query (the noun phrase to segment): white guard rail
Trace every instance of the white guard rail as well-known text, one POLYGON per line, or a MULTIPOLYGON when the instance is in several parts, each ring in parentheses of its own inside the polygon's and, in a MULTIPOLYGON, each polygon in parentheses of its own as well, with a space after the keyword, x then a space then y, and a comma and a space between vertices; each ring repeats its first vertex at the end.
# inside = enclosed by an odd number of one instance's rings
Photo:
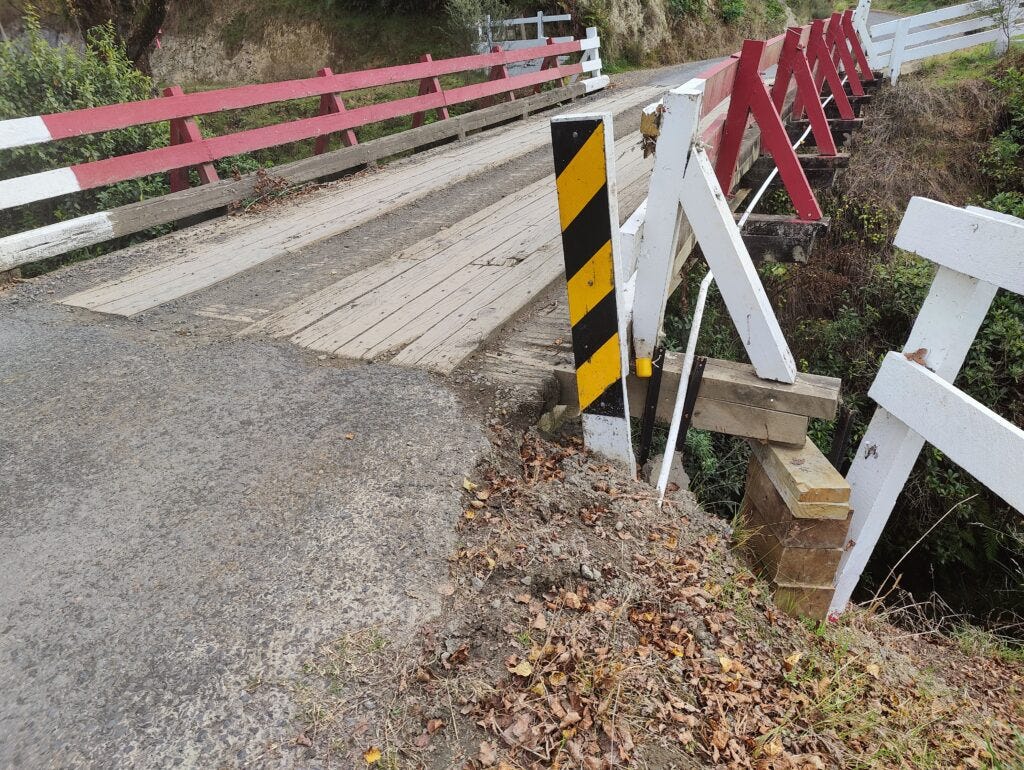
POLYGON ((1009 37, 1024 33, 1024 14, 1021 7, 1021 0, 980 0, 873 25, 868 22, 871 0, 860 0, 854 15, 854 21, 872 68, 887 70, 892 82, 896 82, 908 63, 988 43, 996 43, 999 51, 1005 50, 1009 43, 1009 37))

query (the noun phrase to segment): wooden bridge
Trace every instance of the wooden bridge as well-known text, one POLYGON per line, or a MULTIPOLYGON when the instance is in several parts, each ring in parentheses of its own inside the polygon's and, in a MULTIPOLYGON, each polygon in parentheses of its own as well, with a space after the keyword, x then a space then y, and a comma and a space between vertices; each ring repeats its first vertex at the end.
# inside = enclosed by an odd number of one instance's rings
MULTIPOLYGON (((434 144, 432 149, 319 186, 316 190, 250 212, 218 218, 127 248, 100 261, 117 269, 84 271, 77 290, 54 299, 65 306, 147 322, 158 309, 177 323, 206 324, 223 333, 280 338, 321 354, 452 372, 503 326, 557 283, 563 269, 554 182, 548 158, 550 107, 612 114, 618 119, 617 166, 620 211, 631 212, 645 199, 651 167, 639 134, 641 108, 663 96, 666 86, 640 84, 604 90, 597 34, 591 29, 586 37, 450 60, 435 60, 360 73, 322 73, 313 79, 192 94, 169 88, 164 99, 0 123, 0 147, 15 147, 161 120, 170 120, 172 146, 0 182, 0 206, 7 208, 160 171, 172 173, 172 194, 0 239, 0 265, 10 267, 209 212, 258 193, 256 178, 218 180, 211 161, 232 154, 303 138, 316 138, 316 155, 271 171, 289 184, 328 179, 355 167, 434 144), (320 116, 222 137, 203 138, 191 116, 320 94, 320 116), (345 236, 383 219, 428 215, 453 196, 464 201, 457 217, 436 219, 437 227, 404 228, 398 221, 387 238, 353 255, 345 236), (402 81, 420 82, 420 96, 348 110, 342 99, 345 91, 402 81), (411 130, 360 145, 352 129, 398 115, 414 115, 411 130), (443 76, 476 68, 491 72, 486 82, 454 87, 440 81, 443 76), (334 252, 294 274, 307 251, 322 254, 326 247, 334 252), (541 61, 539 70, 509 76, 509 64, 541 61), (454 116, 448 108, 474 100, 481 109, 454 116), (325 153, 327 136, 340 133, 344 147, 325 153), (194 168, 203 184, 189 190, 185 171, 194 168), (240 298, 234 286, 248 286, 250 302, 240 298), (486 205, 472 205, 486 186, 486 205), (438 114, 434 123, 422 119, 429 110, 438 114), (421 236, 407 243, 405 231, 421 236)), ((713 88, 704 130, 713 146, 721 139, 736 72, 736 56, 707 70, 713 88)), ((809 49, 820 44, 823 63, 850 17, 837 14, 832 22, 799 33, 809 49)), ((739 178, 760 155, 757 125, 732 147, 739 178)), ((556 291, 557 321, 539 334, 552 342, 568 338, 564 303, 556 291)), ((757 70, 768 73, 783 54, 782 35, 769 43, 757 70)), ((542 363, 549 373, 563 351, 554 344, 542 363)), ((696 72, 691 66, 663 79, 668 86, 696 72)), ((510 348, 510 358, 528 362, 532 355, 510 348)), ((835 115, 850 122, 852 107, 835 115)))

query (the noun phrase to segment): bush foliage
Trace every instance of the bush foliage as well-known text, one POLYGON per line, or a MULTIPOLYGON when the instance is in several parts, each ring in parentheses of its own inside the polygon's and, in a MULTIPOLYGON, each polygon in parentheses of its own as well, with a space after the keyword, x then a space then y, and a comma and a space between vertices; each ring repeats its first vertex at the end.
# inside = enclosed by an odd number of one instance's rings
MULTIPOLYGON (((149 98, 155 94, 151 79, 134 68, 110 25, 98 27, 88 32, 85 48, 80 51, 71 46, 53 46, 43 37, 37 17, 30 14, 26 19, 26 34, 17 40, 0 42, 0 117, 4 119, 58 112, 149 98)), ((0 166, 3 178, 12 178, 78 163, 138 152, 168 144, 168 124, 155 124, 20 148, 0 153, 0 166)), ((166 192, 166 182, 161 176, 124 182, 107 187, 0 213, 0 233, 15 232, 136 201, 166 192)))
MULTIPOLYGON (((973 203, 1020 216, 1024 213, 1024 72, 1020 61, 1003 67, 990 83, 965 82, 938 87, 908 79, 878 96, 868 124, 857 138, 849 169, 823 203, 833 223, 828 238, 805 265, 762 264, 761 275, 801 370, 843 378, 843 399, 856 415, 847 455, 850 460, 876 406, 866 395, 885 353, 902 348, 935 274, 932 263, 892 248, 891 241, 911 194, 922 194, 959 205, 973 203)), ((874 592, 896 562, 923 537, 900 567, 904 585, 924 599, 934 589, 954 606, 984 616, 996 611, 1024 612, 1024 518, 932 447, 925 447, 869 566, 862 591, 874 592)), ((1024 298, 1000 290, 955 384, 1015 424, 1024 426, 1024 298)), ((687 439, 689 470, 701 502, 726 516, 734 512, 742 495, 747 454, 741 442, 722 436, 691 431, 687 439)), ((710 305, 697 349, 702 355, 744 360, 743 349, 720 302, 710 305)), ((677 345, 684 343, 692 312, 684 305, 666 322, 669 339, 677 345)), ((810 435, 824 452, 831 451, 834 423, 813 420, 810 435)), ((693 296, 704 269, 693 269, 680 297, 693 296)))

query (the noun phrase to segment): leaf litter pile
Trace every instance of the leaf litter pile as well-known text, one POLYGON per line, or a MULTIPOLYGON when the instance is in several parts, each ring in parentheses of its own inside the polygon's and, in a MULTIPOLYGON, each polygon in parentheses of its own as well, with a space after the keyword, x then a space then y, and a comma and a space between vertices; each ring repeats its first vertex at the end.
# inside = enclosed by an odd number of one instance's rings
POLYGON ((401 768, 674 768, 1013 767, 1024 758, 1024 665, 968 654, 945 638, 894 627, 878 614, 850 613, 841 623, 819 626, 790 619, 775 608, 768 592, 729 551, 729 527, 701 511, 688 493, 676 492, 660 511, 651 488, 585 452, 575 438, 552 444, 534 434, 495 429, 493 453, 461 487, 464 505, 440 618, 422 629, 415 640, 388 640, 383 630, 362 631, 323 648, 298 691, 306 716, 303 730, 293 742, 310 766, 401 768))

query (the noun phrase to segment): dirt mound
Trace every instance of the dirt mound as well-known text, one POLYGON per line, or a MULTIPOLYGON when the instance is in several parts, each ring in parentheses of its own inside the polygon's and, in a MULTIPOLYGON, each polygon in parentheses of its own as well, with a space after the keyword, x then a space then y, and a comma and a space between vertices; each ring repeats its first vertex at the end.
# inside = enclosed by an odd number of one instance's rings
POLYGON ((829 627, 808 627, 778 612, 764 587, 732 556, 725 524, 704 514, 684 492, 659 512, 650 489, 582 451, 577 441, 549 444, 532 433, 522 436, 496 433, 495 453, 464 486, 465 503, 443 617, 411 641, 391 639, 379 628, 326 645, 298 689, 308 720, 293 744, 310 760, 348 768, 353 761, 391 768, 480 768, 743 767, 776 768, 875 767, 894 762, 923 767, 987 767, 993 756, 1015 756, 1013 725, 1024 719, 1024 671, 900 630, 861 612, 829 627))

